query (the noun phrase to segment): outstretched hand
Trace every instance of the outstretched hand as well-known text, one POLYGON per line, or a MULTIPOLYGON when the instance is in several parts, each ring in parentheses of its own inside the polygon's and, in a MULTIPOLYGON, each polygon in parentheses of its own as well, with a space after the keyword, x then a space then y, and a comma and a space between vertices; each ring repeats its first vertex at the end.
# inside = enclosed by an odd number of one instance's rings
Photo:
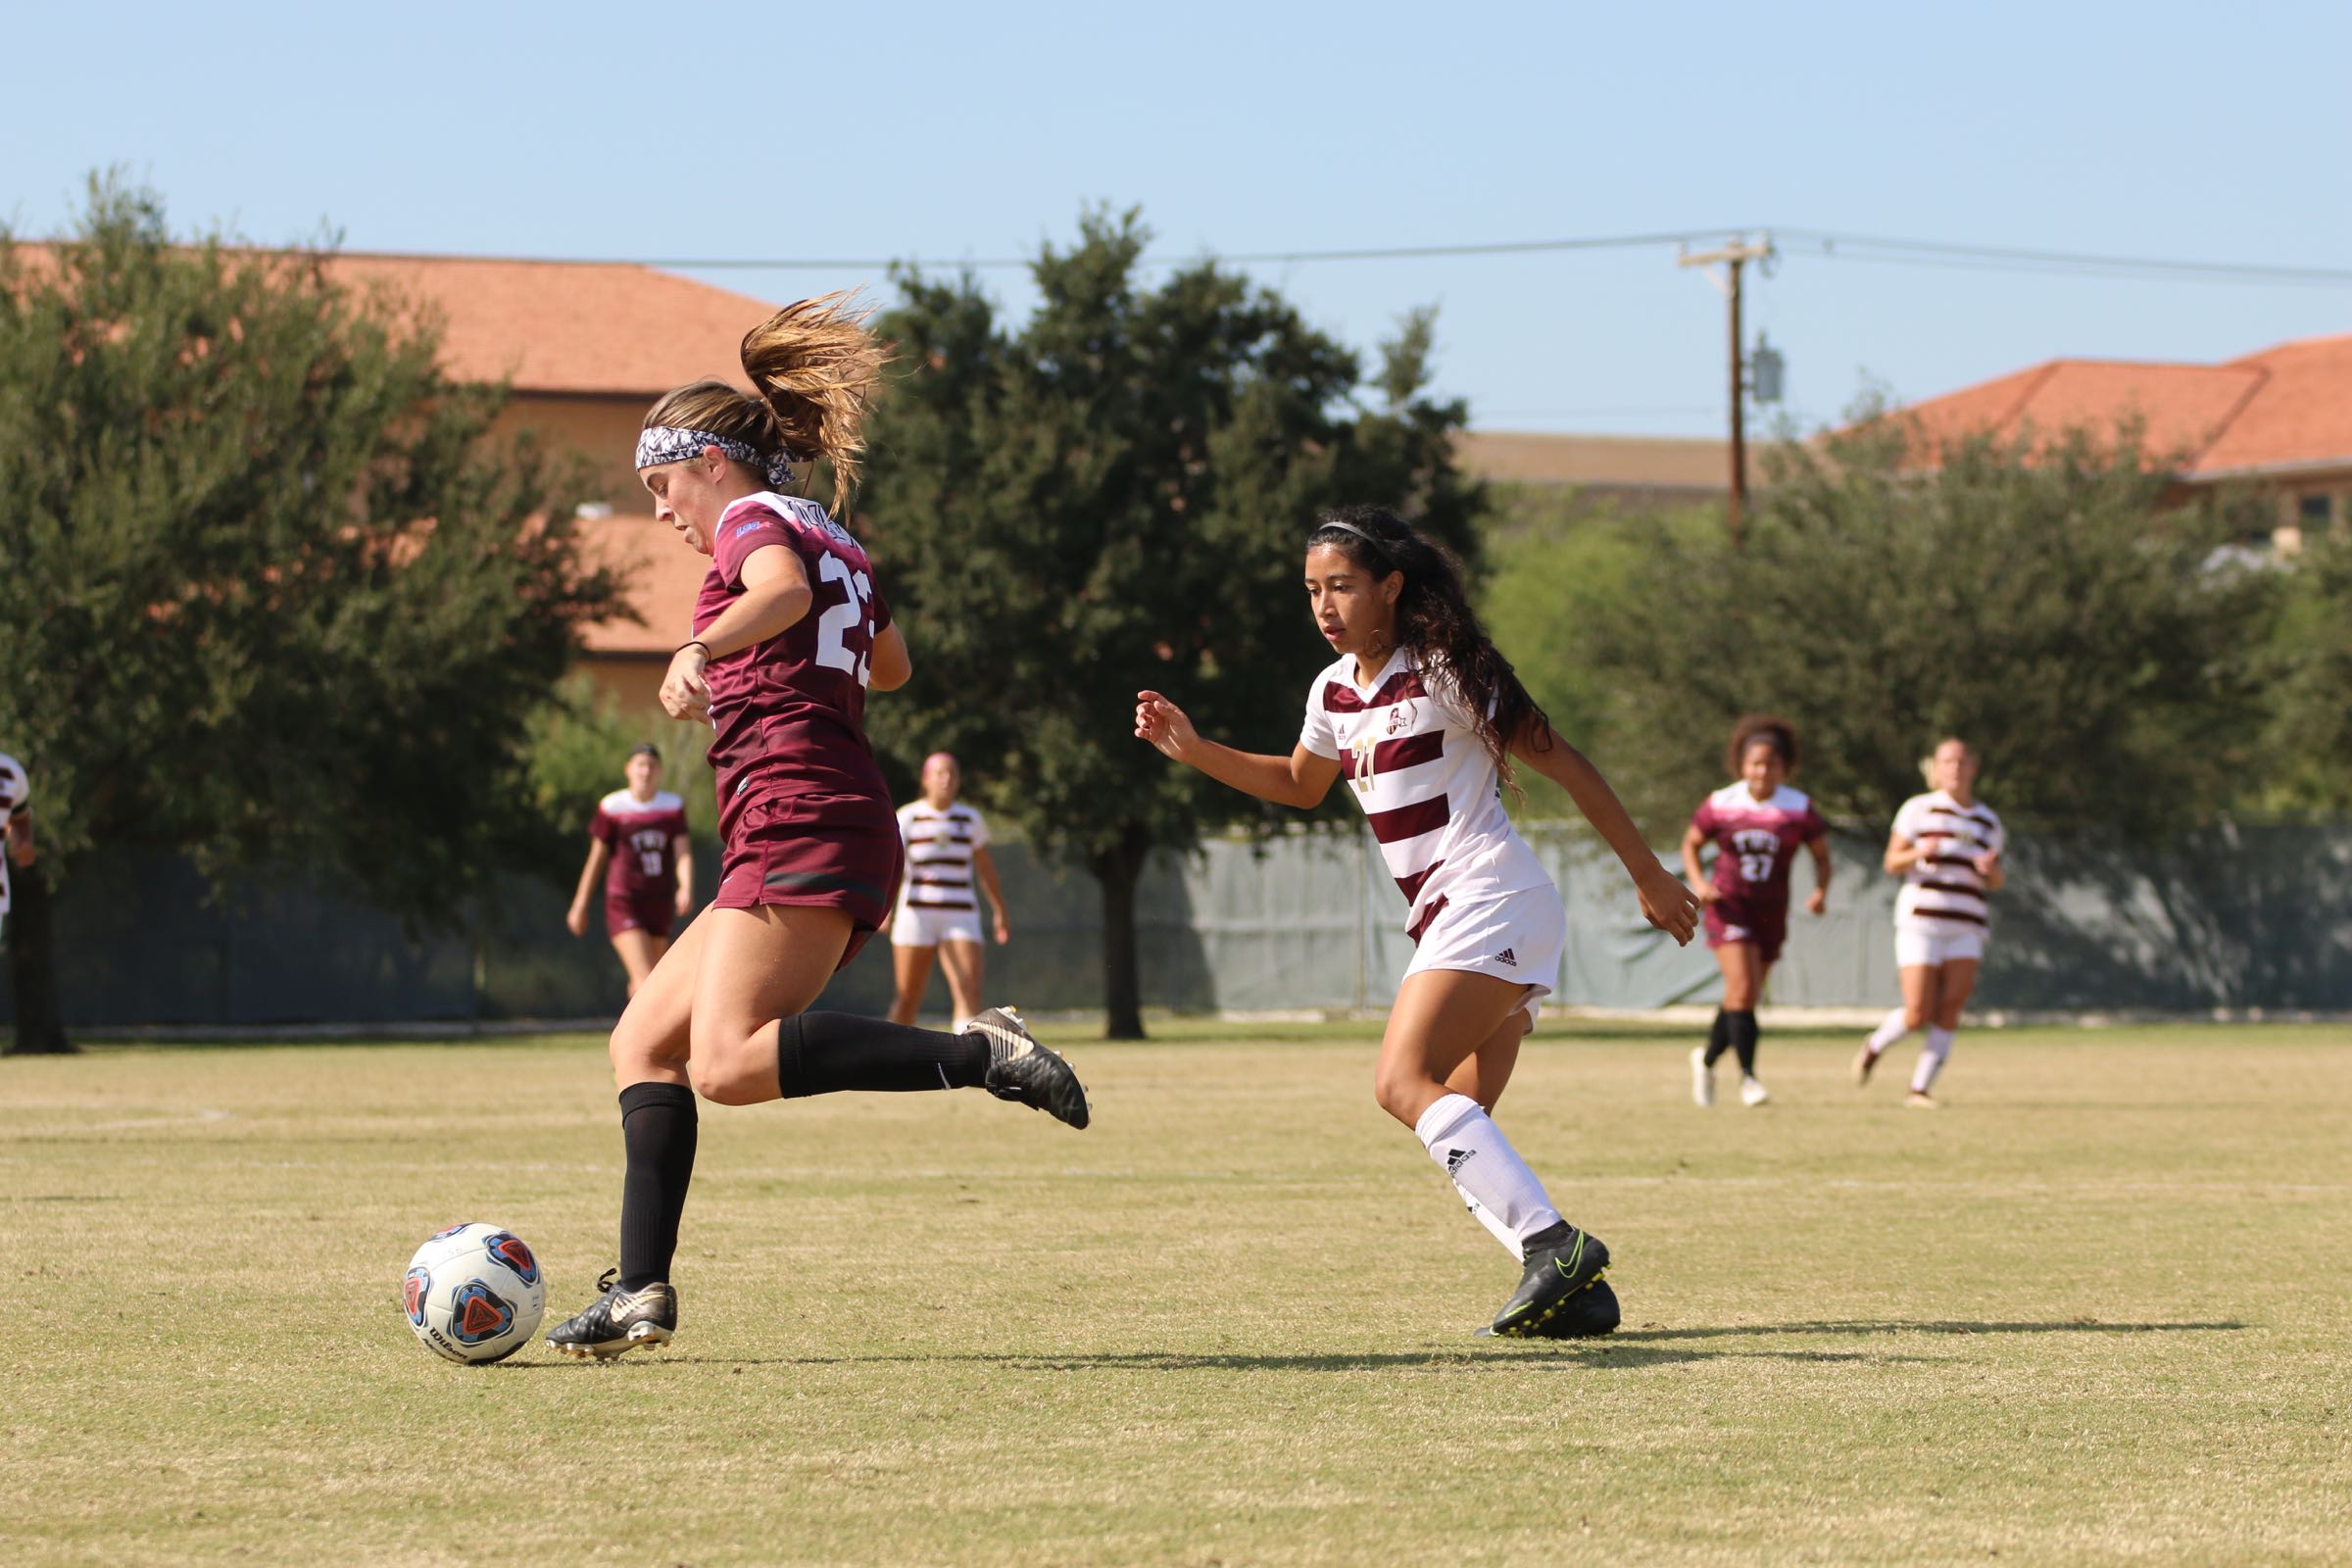
POLYGON ((1635 874, 1642 912, 1651 925, 1668 933, 1681 945, 1687 946, 1697 927, 1700 901, 1682 880, 1660 863, 1651 860, 1636 868, 1635 874))
POLYGON ((1138 693, 1134 733, 1173 760, 1185 761, 1198 737, 1191 720, 1180 709, 1161 694, 1147 690, 1138 693))

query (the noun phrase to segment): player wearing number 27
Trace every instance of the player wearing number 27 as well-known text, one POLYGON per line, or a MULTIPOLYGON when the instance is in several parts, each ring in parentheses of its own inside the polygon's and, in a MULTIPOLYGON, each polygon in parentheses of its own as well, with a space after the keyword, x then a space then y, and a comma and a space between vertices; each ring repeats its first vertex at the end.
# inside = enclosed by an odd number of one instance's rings
POLYGON ((678 1324, 678 1295, 669 1276, 698 1144, 697 1096, 736 1106, 844 1091, 935 1091, 978 1086, 1081 1127, 1090 1119, 1083 1090, 1065 1061, 1036 1043, 1009 1009, 987 1009, 957 1034, 927 1031, 849 1014, 808 1011, 828 979, 881 925, 901 876, 901 839, 889 793, 861 727, 867 691, 904 685, 912 660, 860 543, 816 502, 785 492, 797 464, 826 458, 840 506, 859 472, 864 415, 887 353, 839 295, 788 306, 744 338, 743 368, 757 396, 712 379, 678 389, 655 404, 638 438, 634 464, 661 520, 712 562, 692 613, 693 637, 674 654, 660 694, 670 716, 710 722, 722 858, 717 893, 635 992, 610 1041, 626 1151, 617 1262, 595 1302, 550 1331, 550 1345, 570 1355, 607 1357, 669 1340, 678 1324))
POLYGON ((1793 728, 1779 718, 1752 714, 1736 724, 1726 758, 1735 782, 1710 794, 1694 812, 1680 849, 1689 884, 1705 905, 1707 940, 1723 974, 1723 996, 1707 1045, 1692 1051, 1693 1099, 1702 1107, 1714 1102, 1713 1067, 1727 1049, 1736 1054, 1741 1075, 1741 1102, 1752 1108, 1770 1098, 1755 1070, 1759 1032, 1754 1011, 1786 940, 1791 865, 1800 846, 1811 852, 1814 882, 1806 906, 1813 915, 1823 914, 1831 872, 1826 824, 1807 796, 1786 784, 1798 760, 1793 728), (1711 881, 1702 875, 1699 852, 1711 843, 1717 853, 1711 881))

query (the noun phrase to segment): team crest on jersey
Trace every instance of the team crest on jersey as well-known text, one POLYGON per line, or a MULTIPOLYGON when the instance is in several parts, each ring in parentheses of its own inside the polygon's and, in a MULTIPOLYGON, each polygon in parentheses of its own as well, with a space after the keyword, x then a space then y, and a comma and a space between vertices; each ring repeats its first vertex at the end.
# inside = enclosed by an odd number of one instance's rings
POLYGON ((477 1345, 506 1332, 515 1322, 514 1306, 498 1295, 484 1282, 476 1280, 464 1285, 453 1297, 451 1308, 452 1335, 461 1345, 477 1345))
POLYGON ((424 1320, 424 1301, 430 1286, 429 1273, 424 1267, 418 1266, 408 1271, 404 1285, 404 1308, 413 1325, 421 1325, 424 1320))
POLYGON ((511 1233, 500 1232, 484 1241, 484 1249, 488 1255, 512 1271, 526 1285, 536 1284, 539 1278, 539 1270, 534 1257, 526 1244, 511 1233))

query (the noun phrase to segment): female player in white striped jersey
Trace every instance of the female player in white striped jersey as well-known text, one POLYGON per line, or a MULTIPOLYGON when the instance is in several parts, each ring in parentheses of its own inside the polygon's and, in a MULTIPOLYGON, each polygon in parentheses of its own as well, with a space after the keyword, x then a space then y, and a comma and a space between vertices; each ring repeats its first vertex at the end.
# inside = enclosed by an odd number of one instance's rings
POLYGON ((979 1012, 985 962, 977 893, 984 890, 994 910, 993 936, 1000 947, 1009 941, 1009 924, 985 819, 970 806, 957 801, 961 770, 954 755, 938 751, 926 759, 921 773, 922 798, 897 810, 897 818, 907 864, 896 906, 883 923, 893 945, 895 995, 888 1016, 894 1023, 914 1024, 935 956, 948 980, 956 1033, 979 1012))
POLYGON ((1890 1011, 1857 1054, 1853 1069, 1856 1085, 1866 1083, 1879 1055, 1912 1032, 1926 1027, 1927 1038, 1912 1080, 1908 1103, 1915 1108, 1935 1108, 1931 1090, 1951 1050, 1961 1015, 1980 971, 1988 912, 1987 896, 2005 883, 2005 833, 1996 813, 1974 798, 1979 760, 1964 741, 1947 737, 1936 746, 1929 764, 1930 792, 1907 800, 1896 814, 1885 857, 1885 870, 1906 878, 1895 906, 1896 953, 1904 1004, 1890 1011))
POLYGON ((1564 955, 1565 915, 1557 890, 1502 809, 1499 786, 1514 757, 1563 786, 1626 866, 1645 918, 1686 944, 1696 926, 1697 901, 1661 863, 1605 779, 1554 731, 1472 612, 1454 558, 1384 508, 1354 507, 1327 514, 1306 540, 1305 588, 1316 624, 1338 658, 1310 688, 1301 739, 1288 757, 1242 753, 1200 737, 1180 708, 1155 691, 1139 692, 1135 732, 1166 755, 1254 797, 1306 808, 1319 804, 1345 767, 1408 907, 1407 932, 1418 947, 1397 990, 1374 1073, 1376 1101, 1416 1134, 1483 1224, 1523 1263, 1521 1284, 1491 1324, 1496 1335, 1561 1337, 1606 1333, 1618 1324, 1618 1302, 1600 1276, 1608 1249, 1562 1218, 1536 1176, 1490 1118, 1564 955))

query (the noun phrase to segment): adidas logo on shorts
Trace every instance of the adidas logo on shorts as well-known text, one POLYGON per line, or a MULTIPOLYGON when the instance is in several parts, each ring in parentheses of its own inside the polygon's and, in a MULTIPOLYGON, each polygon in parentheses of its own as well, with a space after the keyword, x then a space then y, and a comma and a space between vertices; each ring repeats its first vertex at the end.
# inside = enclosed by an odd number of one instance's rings
POLYGON ((1516 966, 1515 953, 1513 949, 1507 948, 1496 955, 1494 960, 1507 965, 1516 966))

